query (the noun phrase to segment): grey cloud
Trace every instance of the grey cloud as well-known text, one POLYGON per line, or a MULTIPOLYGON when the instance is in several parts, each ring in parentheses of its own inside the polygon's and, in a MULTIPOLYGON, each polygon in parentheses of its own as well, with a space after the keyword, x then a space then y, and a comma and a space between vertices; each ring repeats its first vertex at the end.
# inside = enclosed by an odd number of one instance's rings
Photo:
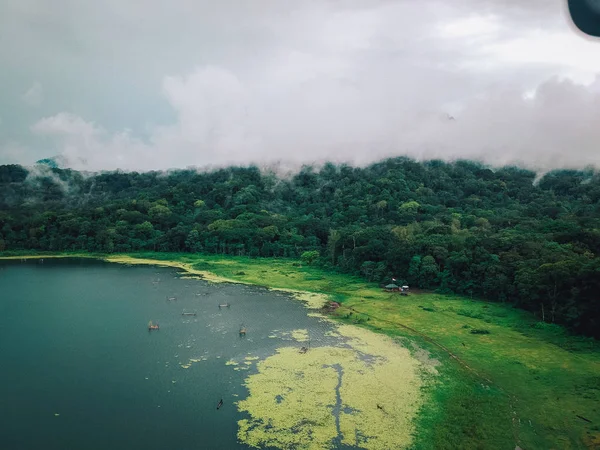
POLYGON ((165 89, 179 119, 176 125, 157 129, 148 143, 124 133, 111 135, 79 119, 65 114, 41 120, 33 129, 40 134, 61 133, 64 153, 72 160, 85 159, 89 162, 81 168, 101 168, 148 169, 235 163, 261 163, 268 162, 307 163, 325 159, 362 164, 384 157, 402 154, 418 158, 472 158, 496 165, 517 163, 543 171, 559 167, 600 166, 600 154, 597 150, 600 133, 595 125, 600 121, 600 96, 589 89, 566 80, 552 79, 541 85, 532 99, 525 99, 520 88, 493 91, 464 105, 452 121, 438 111, 415 110, 410 102, 406 108, 385 108, 353 87, 321 81, 268 102, 250 86, 243 86, 235 76, 221 69, 210 68, 198 71, 186 78, 166 80, 165 89), (285 103, 291 98, 295 102, 291 109, 285 103))
POLYGON ((381 157, 404 154, 416 157, 475 158, 495 164, 517 161, 540 168, 599 164, 592 147, 599 134, 588 126, 598 119, 595 89, 552 77, 573 73, 588 76, 597 66, 575 67, 577 61, 547 58, 517 60, 510 50, 537 29, 553 35, 568 32, 561 0, 518 0, 402 1, 351 0, 342 2, 313 0, 295 4, 271 0, 252 2, 225 0, 220 2, 115 0, 83 4, 74 0, 59 0, 50 8, 40 0, 8 0, 0 9, 0 33, 22 43, 23 52, 15 52, 0 44, 0 58, 16 69, 34 74, 42 65, 48 69, 43 83, 48 93, 42 118, 27 125, 36 144, 30 144, 29 159, 47 156, 52 152, 64 154, 75 167, 97 169, 147 169, 216 164, 283 161, 292 164, 328 159, 362 164, 381 157), (522 93, 538 88, 535 98, 526 101, 522 93), (457 118, 450 123, 446 117, 449 112, 457 118), (472 32, 459 32, 471 23, 472 32))

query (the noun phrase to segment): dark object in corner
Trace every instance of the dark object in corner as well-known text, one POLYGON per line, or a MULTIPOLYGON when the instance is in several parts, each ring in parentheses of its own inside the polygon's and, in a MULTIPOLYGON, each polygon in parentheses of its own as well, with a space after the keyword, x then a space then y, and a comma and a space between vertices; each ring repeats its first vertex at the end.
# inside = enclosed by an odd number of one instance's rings
POLYGON ((600 37, 600 8, 597 1, 593 0, 568 0, 568 8, 573 24, 581 31, 589 36, 600 37))

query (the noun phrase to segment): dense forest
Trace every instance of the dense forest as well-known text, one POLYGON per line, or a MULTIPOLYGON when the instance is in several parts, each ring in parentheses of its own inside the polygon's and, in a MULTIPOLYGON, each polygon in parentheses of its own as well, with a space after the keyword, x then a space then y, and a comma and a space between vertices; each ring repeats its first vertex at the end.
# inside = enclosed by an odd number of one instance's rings
POLYGON ((397 157, 364 168, 327 164, 319 168, 307 167, 286 178, 256 167, 235 167, 205 172, 182 170, 168 172, 87 174, 40 165, 30 168, 13 165, 0 166, 0 251, 34 250, 49 251, 129 252, 144 251, 201 252, 256 257, 292 257, 362 276, 371 281, 387 283, 392 276, 413 286, 510 303, 535 313, 542 322, 563 324, 578 332, 600 338, 600 174, 593 171, 554 171, 537 180, 534 172, 514 167, 491 168, 472 162, 415 161, 397 157))

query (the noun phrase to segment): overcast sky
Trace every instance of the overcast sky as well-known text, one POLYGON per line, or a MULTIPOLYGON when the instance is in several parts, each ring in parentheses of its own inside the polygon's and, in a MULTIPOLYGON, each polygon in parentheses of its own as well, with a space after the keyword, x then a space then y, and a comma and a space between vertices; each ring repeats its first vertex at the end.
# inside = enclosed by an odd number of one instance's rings
POLYGON ((562 167, 600 166, 600 42, 582 36, 570 23, 563 0, 303 0, 205 0, 1 0, 0 15, 0 163, 32 163, 38 159, 63 154, 73 168, 142 170, 211 165, 282 162, 295 164, 327 160, 364 164, 387 156, 406 155, 418 158, 472 158, 496 165, 515 163, 541 170, 562 167))

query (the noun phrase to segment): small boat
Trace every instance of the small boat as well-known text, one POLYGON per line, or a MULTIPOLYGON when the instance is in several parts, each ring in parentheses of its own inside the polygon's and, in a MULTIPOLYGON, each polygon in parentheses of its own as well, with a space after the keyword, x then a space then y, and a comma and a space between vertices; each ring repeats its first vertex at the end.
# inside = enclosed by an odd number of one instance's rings
POLYGON ((170 301, 176 301, 177 299, 177 298, 173 296, 174 297, 167 297, 167 300, 170 301))
POLYGON ((159 327, 158 323, 154 324, 153 323, 151 320, 148 325, 148 330, 158 330, 159 328, 159 327))
POLYGON ((230 307, 230 304, 229 303, 225 303, 223 304, 219 304, 219 306, 218 304, 219 308, 226 307, 230 307))
POLYGON ((182 316, 195 316, 197 315, 196 312, 182 312, 182 316))
POLYGON ((240 336, 245 335, 246 335, 246 327, 242 325, 239 332, 240 336))
POLYGON ((223 405, 223 399, 222 399, 218 402, 217 407, 216 409, 219 410, 223 405))

